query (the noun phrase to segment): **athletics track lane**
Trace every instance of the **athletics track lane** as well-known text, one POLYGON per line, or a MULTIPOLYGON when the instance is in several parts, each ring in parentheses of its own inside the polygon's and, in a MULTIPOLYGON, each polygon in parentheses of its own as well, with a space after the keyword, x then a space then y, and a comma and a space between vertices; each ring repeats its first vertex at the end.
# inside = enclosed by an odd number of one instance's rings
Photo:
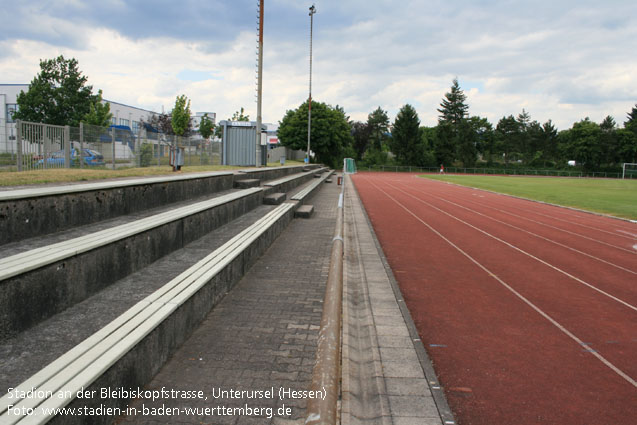
MULTIPOLYGON (((630 273, 471 212, 482 200, 474 195, 477 191, 400 174, 362 173, 353 178, 441 381, 453 410, 462 424, 537 423, 591 424, 628 423, 637 416, 637 389, 635 385, 637 349, 637 316, 633 302, 623 300, 635 292, 630 273), (586 283, 608 290, 605 295, 577 281, 582 275, 591 281, 586 283), (560 267, 571 267, 570 276, 549 266, 561 261, 560 267), (545 265, 529 256, 531 252, 544 255, 545 265), (614 276, 624 284, 611 286, 613 273, 624 273, 614 276), (445 202, 446 197, 464 208, 445 202), (510 246, 520 246, 524 253, 510 246), (571 263, 563 258, 574 257, 571 263)), ((491 207, 504 209, 519 208, 553 216, 553 207, 480 191, 491 207)), ((606 230, 615 226, 615 220, 594 216, 598 220, 586 220, 586 225, 606 230)), ((605 233, 579 226, 577 231, 598 234, 605 233)), ((635 261, 628 257, 628 270, 635 270, 635 261)), ((501 214, 497 220, 514 219, 512 215, 501 214)), ((630 223, 619 222, 621 228, 631 230, 630 223)), ((518 220, 515 225, 520 227, 526 221, 518 220)), ((571 234, 573 240, 582 239, 571 234)))

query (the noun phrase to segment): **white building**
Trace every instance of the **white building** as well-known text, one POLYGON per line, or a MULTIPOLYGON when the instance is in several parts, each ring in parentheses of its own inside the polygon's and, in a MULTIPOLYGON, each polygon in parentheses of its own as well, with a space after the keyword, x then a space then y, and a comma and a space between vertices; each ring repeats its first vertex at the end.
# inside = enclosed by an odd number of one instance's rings
POLYGON ((21 91, 28 89, 28 85, 20 84, 0 84, 0 153, 5 152, 14 152, 12 148, 15 144, 15 127, 13 124, 12 114, 17 110, 17 97, 21 91))
POLYGON ((157 112, 151 111, 127 105, 109 100, 103 99, 103 103, 110 103, 110 111, 112 115, 111 121, 111 125, 126 126, 130 128, 137 135, 141 127, 141 121, 149 122, 153 116, 159 115, 157 112))

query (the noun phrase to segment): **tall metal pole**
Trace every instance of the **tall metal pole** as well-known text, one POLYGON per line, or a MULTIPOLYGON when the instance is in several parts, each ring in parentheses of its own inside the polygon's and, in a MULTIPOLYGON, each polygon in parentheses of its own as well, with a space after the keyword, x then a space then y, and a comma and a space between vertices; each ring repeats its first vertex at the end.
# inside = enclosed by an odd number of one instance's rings
POLYGON ((316 11, 315 5, 313 5, 309 8, 310 24, 310 48, 309 71, 309 86, 308 109, 308 137, 307 142, 306 163, 309 164, 310 158, 310 150, 311 128, 311 118, 312 96, 311 92, 312 90, 312 47, 313 25, 313 16, 316 11))
POLYGON ((261 143, 262 109, 262 91, 263 47, 263 33, 264 11, 264 0, 259 0, 259 7, 258 52, 258 72, 257 95, 257 106, 256 151, 255 156, 256 154, 255 166, 258 167, 261 165, 261 143))

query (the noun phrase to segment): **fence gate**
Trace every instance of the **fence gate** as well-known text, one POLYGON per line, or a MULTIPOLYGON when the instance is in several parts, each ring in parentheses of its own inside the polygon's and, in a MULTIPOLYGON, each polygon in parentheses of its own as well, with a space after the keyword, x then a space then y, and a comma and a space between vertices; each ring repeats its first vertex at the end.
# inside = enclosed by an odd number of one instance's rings
POLYGON ((34 123, 16 120, 16 135, 17 167, 18 171, 37 169, 64 168, 70 168, 71 164, 70 134, 70 127, 66 126, 58 126, 40 123, 34 123))

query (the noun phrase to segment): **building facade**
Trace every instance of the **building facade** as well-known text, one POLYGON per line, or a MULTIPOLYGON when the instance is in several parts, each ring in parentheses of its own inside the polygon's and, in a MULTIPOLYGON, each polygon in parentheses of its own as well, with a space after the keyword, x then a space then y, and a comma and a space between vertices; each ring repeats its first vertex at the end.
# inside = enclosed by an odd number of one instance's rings
MULTIPOLYGON (((0 153, 7 152, 15 152, 16 148, 15 144, 16 136, 15 122, 13 118, 13 113, 18 110, 17 98, 21 91, 28 91, 30 85, 26 84, 0 84, 0 153)), ((141 122, 150 122, 153 116, 160 115, 157 112, 128 105, 110 100, 105 99, 101 102, 110 104, 110 111, 112 115, 111 121, 111 125, 118 126, 124 126, 130 128, 134 135, 138 136, 142 126, 141 122)), ((197 112, 192 118, 193 130, 193 137, 197 139, 199 124, 201 119, 205 113, 216 125, 216 113, 212 112, 197 112)))

